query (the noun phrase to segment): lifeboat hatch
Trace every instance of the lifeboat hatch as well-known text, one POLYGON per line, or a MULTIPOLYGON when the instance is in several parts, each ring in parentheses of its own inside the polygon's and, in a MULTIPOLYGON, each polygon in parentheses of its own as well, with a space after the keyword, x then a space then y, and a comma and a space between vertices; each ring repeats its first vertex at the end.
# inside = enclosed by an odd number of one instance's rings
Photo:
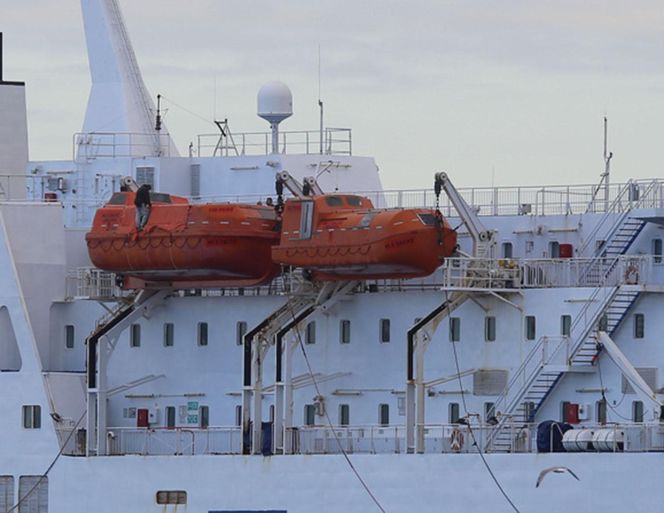
POLYGON ((310 239, 312 235, 313 225, 314 201, 303 201, 301 205, 300 232, 300 239, 305 240, 310 239))

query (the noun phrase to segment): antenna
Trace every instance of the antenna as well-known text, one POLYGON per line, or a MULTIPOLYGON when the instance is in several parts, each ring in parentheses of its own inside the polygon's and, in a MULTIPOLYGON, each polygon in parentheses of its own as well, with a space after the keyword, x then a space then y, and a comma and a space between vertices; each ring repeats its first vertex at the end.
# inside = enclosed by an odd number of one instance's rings
POLYGON ((157 110, 155 126, 155 130, 160 133, 162 126, 162 120, 160 108, 161 100, 161 96, 159 93, 157 96, 157 110))
POLYGON ((319 153, 322 155, 324 151, 324 111, 323 102, 321 98, 321 46, 319 42, 318 49, 318 104, 320 111, 320 122, 319 145, 319 153))
POLYGON ((610 162, 613 156, 612 151, 607 154, 608 140, 608 120, 605 115, 603 119, 604 123, 604 131, 603 154, 604 162, 605 166, 604 171, 601 176, 602 181, 604 182, 605 202, 605 208, 608 209, 609 200, 610 176, 610 162))

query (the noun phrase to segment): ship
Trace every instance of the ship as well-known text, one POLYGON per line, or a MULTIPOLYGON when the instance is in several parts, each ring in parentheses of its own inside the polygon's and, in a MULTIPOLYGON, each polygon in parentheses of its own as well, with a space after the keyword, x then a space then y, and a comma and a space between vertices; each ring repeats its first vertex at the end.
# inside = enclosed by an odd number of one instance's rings
POLYGON ((143 80, 117 0, 81 0, 92 82, 83 129, 73 137, 72 160, 29 160, 25 82, 0 79, 0 435, 0 513, 196 512, 219 513, 516 512, 660 512, 664 496, 663 352, 662 347, 664 180, 657 177, 610 183, 610 153, 599 184, 457 188, 454 170, 430 169, 431 182, 417 190, 384 190, 374 158, 354 155, 351 129, 322 127, 308 131, 281 131, 280 123, 293 114, 293 96, 285 83, 269 82, 257 91, 258 116, 271 125, 265 132, 238 133, 221 120, 182 156, 143 80), (133 193, 126 184, 150 184, 156 195, 144 231, 134 225, 133 193), (239 236, 247 247, 229 256, 226 251, 239 236))

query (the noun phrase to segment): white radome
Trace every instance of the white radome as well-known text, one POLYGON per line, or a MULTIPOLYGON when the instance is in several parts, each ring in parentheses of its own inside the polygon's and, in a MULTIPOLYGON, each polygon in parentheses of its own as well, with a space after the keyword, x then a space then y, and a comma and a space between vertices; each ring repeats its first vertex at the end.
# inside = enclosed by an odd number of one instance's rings
POLYGON ((267 83, 260 88, 257 96, 258 116, 266 120, 271 123, 278 123, 289 117, 293 114, 293 106, 292 93, 286 84, 278 81, 273 81, 267 83))

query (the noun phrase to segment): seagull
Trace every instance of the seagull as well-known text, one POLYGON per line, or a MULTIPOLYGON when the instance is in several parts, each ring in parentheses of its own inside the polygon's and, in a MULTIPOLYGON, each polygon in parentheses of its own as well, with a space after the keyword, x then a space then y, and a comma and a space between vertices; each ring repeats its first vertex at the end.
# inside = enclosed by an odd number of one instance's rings
POLYGON ((562 473, 567 472, 573 476, 576 480, 580 480, 578 476, 570 469, 568 467, 560 466, 553 466, 555 467, 550 467, 542 470, 539 475, 536 483, 536 487, 539 487, 544 478, 547 474, 551 472, 558 473, 562 473))

